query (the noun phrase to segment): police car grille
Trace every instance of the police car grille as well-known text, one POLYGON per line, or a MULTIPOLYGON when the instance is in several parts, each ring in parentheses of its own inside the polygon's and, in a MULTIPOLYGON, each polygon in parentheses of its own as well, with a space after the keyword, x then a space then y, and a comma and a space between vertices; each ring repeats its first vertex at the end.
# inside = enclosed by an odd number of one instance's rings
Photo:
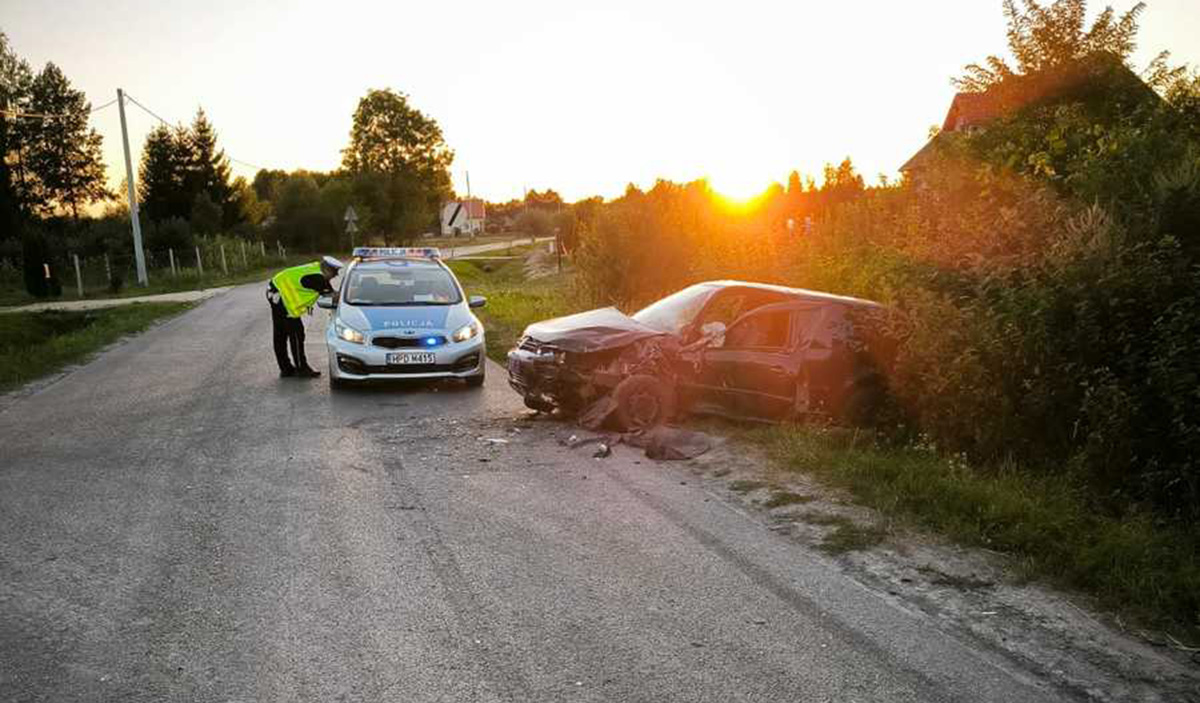
POLYGON ((436 344, 431 345, 426 342, 428 338, 424 337, 406 338, 386 336, 373 338, 372 343, 374 346, 388 349, 411 348, 416 348, 430 346, 439 346, 445 344, 445 338, 440 336, 436 337, 436 344))

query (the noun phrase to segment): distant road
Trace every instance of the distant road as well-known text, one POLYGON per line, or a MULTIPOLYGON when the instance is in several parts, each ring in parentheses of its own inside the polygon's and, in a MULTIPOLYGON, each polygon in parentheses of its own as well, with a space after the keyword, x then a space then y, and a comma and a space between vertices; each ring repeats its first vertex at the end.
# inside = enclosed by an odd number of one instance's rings
MULTIPOLYGON (((681 464, 658 464, 621 445, 605 460, 555 441, 579 430, 550 421, 531 421, 494 363, 482 390, 446 383, 331 393, 324 380, 280 379, 270 349, 270 317, 258 283, 233 289, 115 349, 0 413, 0 701, 185 701, 626 702, 831 701, 937 703, 956 701, 1022 703, 1063 700, 1021 664, 920 612, 909 611, 836 569, 824 557, 771 531, 681 464)), ((324 370, 323 316, 316 315, 308 337, 312 364, 324 370)))

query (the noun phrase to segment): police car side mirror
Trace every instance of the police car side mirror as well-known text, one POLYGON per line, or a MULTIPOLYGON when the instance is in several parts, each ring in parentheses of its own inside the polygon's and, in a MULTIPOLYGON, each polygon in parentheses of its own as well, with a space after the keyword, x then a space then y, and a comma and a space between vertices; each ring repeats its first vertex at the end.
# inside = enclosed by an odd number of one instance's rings
POLYGON ((317 306, 323 309, 333 309, 336 307, 336 303, 331 295, 321 295, 317 301, 317 306))
POLYGON ((474 295, 469 297, 469 308, 481 308, 486 306, 487 302, 486 297, 474 295))

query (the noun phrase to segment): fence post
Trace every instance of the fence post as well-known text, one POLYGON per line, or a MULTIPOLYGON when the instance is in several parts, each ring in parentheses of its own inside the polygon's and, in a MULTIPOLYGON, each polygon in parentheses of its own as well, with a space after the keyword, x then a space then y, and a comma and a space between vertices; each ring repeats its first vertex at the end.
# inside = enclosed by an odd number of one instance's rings
POLYGON ((243 259, 243 267, 248 269, 248 261, 246 251, 246 244, 243 239, 240 243, 242 257, 243 259))
POLYGON ((105 267, 106 277, 110 285, 112 284, 112 275, 110 263, 108 254, 106 252, 104 255, 104 263, 105 267))
POLYGON ((279 256, 281 260, 284 258, 284 250, 281 242, 277 241, 277 248, 279 256))
POLYGON ((84 294, 83 289, 83 285, 79 258, 77 254, 73 254, 74 263, 77 280, 78 297, 82 299, 84 294))
POLYGON ((173 277, 177 277, 177 271, 176 267, 175 258, 173 254, 173 248, 169 248, 169 255, 171 271, 173 277))
POLYGON ((200 247, 196 245, 195 250, 197 263, 197 267, 199 276, 203 277, 203 267, 200 249, 200 247))
POLYGON ((266 257, 265 250, 265 242, 264 240, 260 240, 260 253, 263 259, 267 258, 266 257))
POLYGON ((220 246, 222 268, 223 270, 223 274, 227 276, 228 274, 228 269, 225 249, 223 243, 220 246))

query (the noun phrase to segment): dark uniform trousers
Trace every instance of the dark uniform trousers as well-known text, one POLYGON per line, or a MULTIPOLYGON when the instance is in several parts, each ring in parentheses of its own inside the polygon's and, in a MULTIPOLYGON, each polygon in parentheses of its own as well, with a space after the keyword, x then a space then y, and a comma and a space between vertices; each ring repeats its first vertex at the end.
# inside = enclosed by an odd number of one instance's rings
POLYGON ((271 308, 273 327, 273 343, 275 356, 281 373, 309 368, 305 355, 305 333, 302 319, 289 317, 277 291, 271 285, 267 295, 271 308), (289 347, 291 352, 291 361, 288 356, 289 347))

